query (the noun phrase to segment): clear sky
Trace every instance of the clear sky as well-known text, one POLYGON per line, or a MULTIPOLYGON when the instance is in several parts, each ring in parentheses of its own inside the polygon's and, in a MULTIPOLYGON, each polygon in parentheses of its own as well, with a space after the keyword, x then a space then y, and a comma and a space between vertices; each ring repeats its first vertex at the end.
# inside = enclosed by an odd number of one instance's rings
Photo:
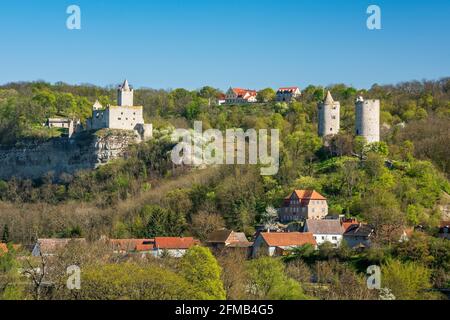
POLYGON ((0 83, 43 79, 50 82, 62 81, 73 84, 88 83, 104 86, 118 83, 127 77, 135 87, 168 88, 182 87, 192 89, 207 85, 225 89, 231 86, 255 88, 316 84, 344 83, 358 87, 369 87, 374 83, 386 84, 409 80, 434 79, 450 75, 450 0, 409 1, 399 0, 148 0, 16 0, 12 1, 0 0, 0 83), (382 30, 372 32, 366 28, 367 8, 371 4, 380 5, 382 12, 382 30), (81 7, 81 30, 67 30, 66 25, 66 9, 71 3, 81 7))

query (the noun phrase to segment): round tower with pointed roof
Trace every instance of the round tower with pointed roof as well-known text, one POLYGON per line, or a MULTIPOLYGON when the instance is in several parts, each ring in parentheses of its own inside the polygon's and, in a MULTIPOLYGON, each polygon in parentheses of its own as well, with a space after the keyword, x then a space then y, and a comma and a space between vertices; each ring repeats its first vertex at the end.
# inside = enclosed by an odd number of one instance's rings
POLYGON ((355 126, 357 136, 361 136, 365 138, 368 143, 380 142, 380 100, 366 100, 361 96, 359 96, 356 101, 356 122, 355 126))
POLYGON ((325 100, 318 105, 318 132, 319 136, 324 137, 331 135, 335 135, 339 133, 340 127, 340 102, 334 101, 330 91, 328 91, 325 100))
POLYGON ((117 100, 118 106, 133 106, 134 102, 133 95, 134 95, 134 91, 129 85, 128 81, 126 79, 123 84, 118 88, 118 96, 117 100))

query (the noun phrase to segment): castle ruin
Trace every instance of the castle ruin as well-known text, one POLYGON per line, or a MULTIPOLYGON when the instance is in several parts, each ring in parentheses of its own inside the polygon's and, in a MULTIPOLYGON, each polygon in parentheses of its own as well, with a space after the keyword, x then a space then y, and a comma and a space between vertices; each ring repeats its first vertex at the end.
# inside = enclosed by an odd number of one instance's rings
MULTIPOLYGON (((355 132, 356 136, 364 137, 367 143, 374 143, 380 141, 380 100, 366 100, 360 95, 355 102, 355 132)), ((340 104, 338 101, 334 101, 329 90, 324 101, 318 104, 318 134, 322 137, 332 136, 338 134, 340 129, 340 104)))
POLYGON ((329 90, 326 97, 326 98, 323 102, 319 103, 318 124, 318 132, 319 136, 324 137, 331 135, 335 135, 339 133, 340 127, 340 102, 334 101, 329 90))
POLYGON ((123 84, 118 88, 117 97, 118 106, 112 106, 108 105, 105 109, 97 100, 92 109, 92 117, 87 122, 88 130, 112 129, 125 130, 131 130, 137 132, 143 140, 147 140, 152 137, 152 133, 153 129, 152 124, 145 124, 143 116, 143 106, 134 106, 134 89, 129 84, 126 79, 123 84))

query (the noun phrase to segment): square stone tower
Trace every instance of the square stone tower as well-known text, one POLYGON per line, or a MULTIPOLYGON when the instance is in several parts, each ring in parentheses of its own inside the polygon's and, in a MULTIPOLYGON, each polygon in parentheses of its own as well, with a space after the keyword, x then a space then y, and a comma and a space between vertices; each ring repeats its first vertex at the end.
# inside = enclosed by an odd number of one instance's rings
POLYGON ((126 79, 123 84, 118 88, 118 99, 117 97, 118 106, 132 106, 134 105, 134 101, 133 97, 134 95, 134 91, 129 85, 128 81, 126 79))

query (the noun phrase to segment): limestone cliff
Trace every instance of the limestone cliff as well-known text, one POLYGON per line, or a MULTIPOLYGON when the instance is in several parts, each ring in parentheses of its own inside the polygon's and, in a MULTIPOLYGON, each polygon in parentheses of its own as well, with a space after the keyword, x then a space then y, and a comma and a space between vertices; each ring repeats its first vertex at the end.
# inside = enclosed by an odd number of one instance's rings
POLYGON ((135 143, 140 142, 139 137, 132 131, 111 130, 106 129, 95 132, 83 132, 71 139, 65 138, 57 138, 44 142, 23 142, 13 147, 5 147, 0 146, 0 179, 7 180, 13 177, 28 179, 37 179, 51 172, 56 180, 64 173, 73 174, 80 170, 93 169, 114 159, 125 156, 129 145, 135 143))

